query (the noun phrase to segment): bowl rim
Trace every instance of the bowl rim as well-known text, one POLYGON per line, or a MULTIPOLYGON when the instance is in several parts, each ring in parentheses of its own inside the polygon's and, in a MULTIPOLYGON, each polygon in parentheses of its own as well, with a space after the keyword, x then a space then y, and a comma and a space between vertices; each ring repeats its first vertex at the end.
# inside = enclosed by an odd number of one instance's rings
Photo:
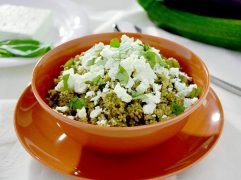
POLYGON ((75 126, 80 128, 84 128, 108 131, 110 132, 115 131, 122 131, 139 130, 148 129, 154 127, 162 126, 164 127, 168 125, 173 124, 182 120, 198 108, 203 102, 205 100, 210 88, 210 75, 208 69, 206 65, 201 58, 192 51, 184 46, 180 44, 165 38, 144 34, 137 33, 123 32, 111 32, 109 33, 105 33, 93 34, 77 38, 66 42, 54 48, 42 57, 39 59, 32 72, 32 78, 31 85, 33 93, 38 102, 41 106, 44 109, 52 116, 57 119, 66 123, 72 126, 75 126), (69 44, 71 44, 77 41, 82 41, 86 39, 87 38, 94 37, 98 37, 104 35, 109 35, 111 34, 121 35, 125 34, 128 36, 133 37, 140 36, 144 36, 147 38, 156 39, 162 41, 166 41, 170 43, 178 46, 189 52, 198 59, 198 60, 204 69, 207 75, 207 83, 204 89, 203 88, 203 93, 202 95, 195 104, 194 104, 185 111, 179 115, 172 117, 166 121, 154 123, 152 124, 144 125, 129 127, 116 127, 100 126, 73 120, 55 111, 41 98, 35 85, 35 81, 37 78, 36 74, 36 70, 43 60, 47 59, 59 49, 69 44))

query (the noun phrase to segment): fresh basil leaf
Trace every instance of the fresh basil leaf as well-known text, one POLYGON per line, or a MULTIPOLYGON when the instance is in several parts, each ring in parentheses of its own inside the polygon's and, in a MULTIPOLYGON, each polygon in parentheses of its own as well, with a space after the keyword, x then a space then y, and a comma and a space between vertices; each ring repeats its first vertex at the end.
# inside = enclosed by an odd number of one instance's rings
POLYGON ((164 67, 168 68, 169 66, 164 60, 159 57, 157 58, 159 58, 158 61, 159 65, 163 66, 164 67))
POLYGON ((9 52, 5 50, 0 48, 0 57, 12 57, 13 55, 9 52))
POLYGON ((152 69, 154 68, 157 62, 157 56, 156 58, 157 55, 153 52, 148 50, 145 55, 148 63, 149 63, 152 69))
POLYGON ((67 67, 71 67, 74 63, 74 59, 72 57, 71 59, 67 61, 64 65, 65 69, 67 67))
POLYGON ((120 65, 119 66, 119 70, 117 74, 116 79, 118 79, 121 85, 125 86, 128 82, 129 80, 129 76, 126 70, 120 65))
POLYGON ((103 78, 99 75, 92 80, 92 81, 94 85, 98 85, 99 86, 105 84, 105 82, 103 78))
POLYGON ((13 40, 8 40, 2 41, 1 40, 0 45, 39 45, 40 43, 39 41, 31 39, 15 39, 13 40))
POLYGON ((120 43, 119 39, 115 38, 110 41, 110 46, 113 47, 117 48, 120 47, 120 43))
POLYGON ((93 85, 93 82, 89 80, 88 80, 83 83, 93 85))
POLYGON ((69 108, 74 110, 78 109, 82 109, 86 104, 85 100, 81 98, 75 97, 71 99, 69 103, 69 108))
POLYGON ((4 41, 0 42, 0 47, 1 51, 0 52, 0 57, 24 57, 28 58, 40 56, 44 54, 50 50, 51 48, 50 46, 46 44, 42 44, 39 42, 35 40, 11 40, 7 41, 4 41))
POLYGON ((68 88, 68 81, 70 74, 65 74, 62 78, 64 86, 64 90, 67 90, 68 88))
POLYGON ((178 115, 182 113, 183 111, 184 113, 185 107, 183 105, 175 104, 177 103, 172 103, 171 107, 172 111, 173 114, 178 115))
POLYGON ((144 44, 143 47, 144 51, 148 51, 150 48, 149 44, 144 44))
POLYGON ((139 92, 133 91, 131 94, 131 95, 133 99, 133 100, 137 100, 138 99, 143 100, 147 98, 148 97, 144 94, 139 92))
POLYGON ((199 88, 193 88, 189 96, 190 96, 190 98, 198 97, 201 93, 203 89, 202 87, 197 87, 199 88))
POLYGON ((186 77, 183 75, 179 75, 179 78, 182 80, 180 81, 186 84, 188 84, 188 80, 187 77, 186 77))

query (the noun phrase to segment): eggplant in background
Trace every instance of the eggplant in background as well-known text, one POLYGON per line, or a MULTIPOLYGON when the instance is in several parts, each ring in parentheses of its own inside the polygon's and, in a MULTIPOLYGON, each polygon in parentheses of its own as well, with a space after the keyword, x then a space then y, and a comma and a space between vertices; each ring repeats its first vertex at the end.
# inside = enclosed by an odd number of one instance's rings
POLYGON ((233 19, 241 19, 241 0, 164 0, 164 4, 168 7, 186 11, 195 14, 205 16, 215 17, 233 19))

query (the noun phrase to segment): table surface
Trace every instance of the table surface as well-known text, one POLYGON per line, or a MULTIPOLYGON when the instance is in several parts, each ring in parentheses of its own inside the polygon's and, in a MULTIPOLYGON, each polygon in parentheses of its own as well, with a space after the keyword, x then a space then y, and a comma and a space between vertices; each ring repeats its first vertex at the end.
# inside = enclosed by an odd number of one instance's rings
MULTIPOLYGON (((90 34, 102 32, 111 31, 111 25, 116 22, 122 20, 129 20, 138 23, 138 25, 145 28, 145 33, 162 36, 180 43, 191 49, 203 59, 207 65, 211 74, 241 87, 241 71, 238 70, 241 65, 241 53, 211 46, 189 40, 166 32, 158 29, 148 20, 145 13, 134 0, 106 0, 103 6, 100 1, 90 0, 75 0, 88 14, 90 21, 90 34)), ((31 80, 32 71, 34 64, 7 68, 0 68, 0 82, 1 86, 0 91, 0 161, 0 179, 67 179, 67 178, 50 170, 34 160, 26 153, 19 143, 13 129, 13 112, 16 101, 24 89, 31 80)), ((228 92, 225 90, 212 84, 212 87, 219 97, 223 106, 225 117, 225 121, 224 130, 220 140, 215 148, 206 158, 190 169, 181 174, 174 176, 168 179, 198 180, 209 179, 217 180, 223 179, 241 179, 241 173, 240 169, 241 165, 241 113, 240 109, 241 101, 241 97, 228 92)))

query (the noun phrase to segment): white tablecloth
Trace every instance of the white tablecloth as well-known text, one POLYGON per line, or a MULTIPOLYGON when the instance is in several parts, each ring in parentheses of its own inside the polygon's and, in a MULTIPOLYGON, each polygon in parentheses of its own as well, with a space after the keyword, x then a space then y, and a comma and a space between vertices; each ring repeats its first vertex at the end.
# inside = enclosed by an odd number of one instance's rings
MULTIPOLYGON (((239 70, 241 66, 241 53, 214 47, 179 37, 157 29, 147 18, 144 12, 134 0, 107 0, 103 1, 89 0, 75 0, 85 9, 89 16, 91 33, 110 31, 112 23, 125 20, 137 23, 139 26, 143 27, 144 32, 149 34, 162 36, 176 41, 190 48, 204 59, 210 71, 214 75, 241 87, 241 81, 239 78, 241 74, 239 70)), ((13 111, 16 100, 30 81, 32 69, 34 65, 23 66, 0 69, 0 131, 0 179, 25 179, 30 180, 35 179, 39 180, 46 179, 67 179, 67 178, 50 170, 34 160, 23 149, 17 140, 16 136, 13 129, 13 111)), ((223 105, 225 116, 225 124, 223 134, 217 145, 209 155, 199 163, 190 169, 180 174, 169 179, 188 180, 203 180, 210 179, 214 180, 241 179, 241 173, 240 169, 241 165, 241 113, 240 108, 241 102, 241 98, 226 91, 219 87, 212 85, 215 91, 218 95, 223 105)))

